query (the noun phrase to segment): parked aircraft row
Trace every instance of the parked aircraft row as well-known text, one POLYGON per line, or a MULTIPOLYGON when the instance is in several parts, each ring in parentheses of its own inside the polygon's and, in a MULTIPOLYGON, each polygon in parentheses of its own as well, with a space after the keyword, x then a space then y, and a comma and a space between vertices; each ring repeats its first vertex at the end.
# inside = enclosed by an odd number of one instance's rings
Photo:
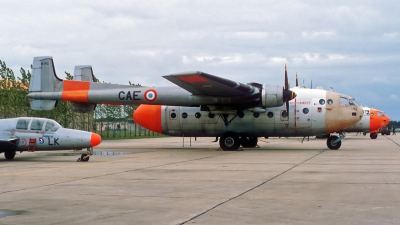
MULTIPOLYGON (((33 67, 28 96, 30 100, 31 108, 35 110, 52 110, 58 101, 71 101, 74 112, 92 112, 98 104, 127 104, 140 105, 134 113, 133 117, 136 123, 150 130, 172 136, 197 137, 220 137, 219 146, 225 150, 235 150, 241 147, 255 147, 259 137, 300 137, 328 135, 327 146, 334 150, 339 149, 344 136, 344 131, 370 133, 371 138, 375 139, 380 128, 387 125, 390 120, 381 110, 359 106, 352 97, 319 88, 315 89, 299 88, 296 74, 296 87, 289 89, 286 66, 285 67, 285 85, 263 84, 254 82, 245 84, 201 72, 188 72, 163 76, 178 86, 164 87, 148 87, 112 84, 95 83, 91 66, 75 66, 73 81, 57 78, 52 57, 34 57, 33 67), (338 132, 339 136, 333 135, 338 132)), ((18 118, 0 120, 0 153, 4 152, 6 159, 13 159, 17 151, 35 151, 58 150, 88 148, 88 153, 82 155, 80 161, 89 161, 90 149, 101 142, 101 137, 94 133, 63 128, 55 121, 50 119, 22 117, 18 118)))
POLYGON ((177 85, 166 87, 148 87, 99 83, 93 82, 93 74, 91 66, 76 66, 74 72, 74 80, 63 80, 57 77, 52 57, 34 57, 31 83, 28 96, 31 100, 31 108, 37 110, 50 110, 54 108, 57 101, 71 101, 76 112, 92 112, 97 104, 127 104, 140 105, 133 115, 135 122, 144 127, 153 131, 173 136, 220 137, 220 147, 225 150, 236 150, 240 145, 250 147, 257 145, 257 137, 302 137, 328 134, 327 146, 331 149, 339 149, 344 135, 344 130, 360 121, 365 111, 350 96, 321 89, 307 89, 296 87, 288 89, 287 72, 285 67, 285 85, 263 84, 254 82, 245 84, 201 72, 191 72, 172 74, 163 77, 177 85), (338 132, 339 136, 333 135, 338 132))

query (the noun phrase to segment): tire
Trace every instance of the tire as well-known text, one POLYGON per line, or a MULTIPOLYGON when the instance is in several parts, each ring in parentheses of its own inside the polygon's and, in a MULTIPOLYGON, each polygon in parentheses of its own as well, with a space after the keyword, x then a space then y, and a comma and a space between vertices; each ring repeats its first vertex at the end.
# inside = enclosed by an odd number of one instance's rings
POLYGON ((81 161, 85 162, 89 161, 89 157, 90 158, 87 154, 82 154, 80 160, 81 158, 81 161))
POLYGON ((227 132, 225 132, 220 138, 219 143, 221 148, 226 151, 229 150, 237 150, 240 146, 240 140, 239 136, 235 132, 229 131, 227 132))
POLYGON ((329 137, 328 137, 327 141, 327 145, 329 149, 334 150, 336 150, 340 148, 341 146, 341 141, 340 141, 336 143, 333 142, 339 138, 336 136, 331 136, 329 137))
POLYGON ((378 134, 376 133, 371 133, 370 136, 371 139, 376 139, 378 136, 378 134))
POLYGON ((13 160, 16 154, 16 152, 14 151, 8 151, 4 152, 4 155, 7 160, 13 160))
POLYGON ((243 147, 248 148, 252 148, 256 147, 258 142, 258 138, 254 136, 243 136, 241 137, 240 138, 240 143, 242 146, 243 147))

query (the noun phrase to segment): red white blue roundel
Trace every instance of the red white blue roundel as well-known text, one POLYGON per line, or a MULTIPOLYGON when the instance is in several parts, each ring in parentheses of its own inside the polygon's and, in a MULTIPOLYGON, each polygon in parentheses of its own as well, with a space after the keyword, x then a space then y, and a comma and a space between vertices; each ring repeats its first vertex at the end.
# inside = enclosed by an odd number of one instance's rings
POLYGON ((147 90, 144 94, 144 96, 146 100, 151 102, 156 100, 157 96, 157 92, 154 90, 152 89, 147 90))

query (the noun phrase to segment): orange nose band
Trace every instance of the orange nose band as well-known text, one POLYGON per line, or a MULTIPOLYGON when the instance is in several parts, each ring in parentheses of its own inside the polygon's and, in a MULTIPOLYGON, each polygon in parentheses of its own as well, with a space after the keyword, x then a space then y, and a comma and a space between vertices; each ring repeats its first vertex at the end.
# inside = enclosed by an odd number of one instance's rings
POLYGON ((158 133, 162 133, 161 112, 161 105, 149 105, 141 104, 135 111, 133 116, 135 123, 136 123, 145 128, 158 133))
POLYGON ((94 147, 100 144, 101 142, 101 136, 95 133, 92 133, 91 135, 91 139, 90 143, 91 141, 91 146, 94 147))

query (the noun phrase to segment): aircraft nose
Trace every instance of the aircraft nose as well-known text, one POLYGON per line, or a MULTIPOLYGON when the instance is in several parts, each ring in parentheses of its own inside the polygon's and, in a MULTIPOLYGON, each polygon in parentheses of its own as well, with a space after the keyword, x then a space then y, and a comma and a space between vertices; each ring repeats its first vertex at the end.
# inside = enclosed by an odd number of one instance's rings
POLYGON ((141 104, 135 111, 133 115, 134 121, 141 126, 145 128, 158 133, 162 133, 161 112, 161 105, 149 105, 141 104))
POLYGON ((385 124, 385 126, 389 124, 390 122, 390 118, 391 117, 385 116, 384 120, 383 120, 385 124))
POLYGON ((91 134, 91 138, 90 142, 92 147, 99 145, 101 142, 101 136, 95 133, 93 133, 91 134))

